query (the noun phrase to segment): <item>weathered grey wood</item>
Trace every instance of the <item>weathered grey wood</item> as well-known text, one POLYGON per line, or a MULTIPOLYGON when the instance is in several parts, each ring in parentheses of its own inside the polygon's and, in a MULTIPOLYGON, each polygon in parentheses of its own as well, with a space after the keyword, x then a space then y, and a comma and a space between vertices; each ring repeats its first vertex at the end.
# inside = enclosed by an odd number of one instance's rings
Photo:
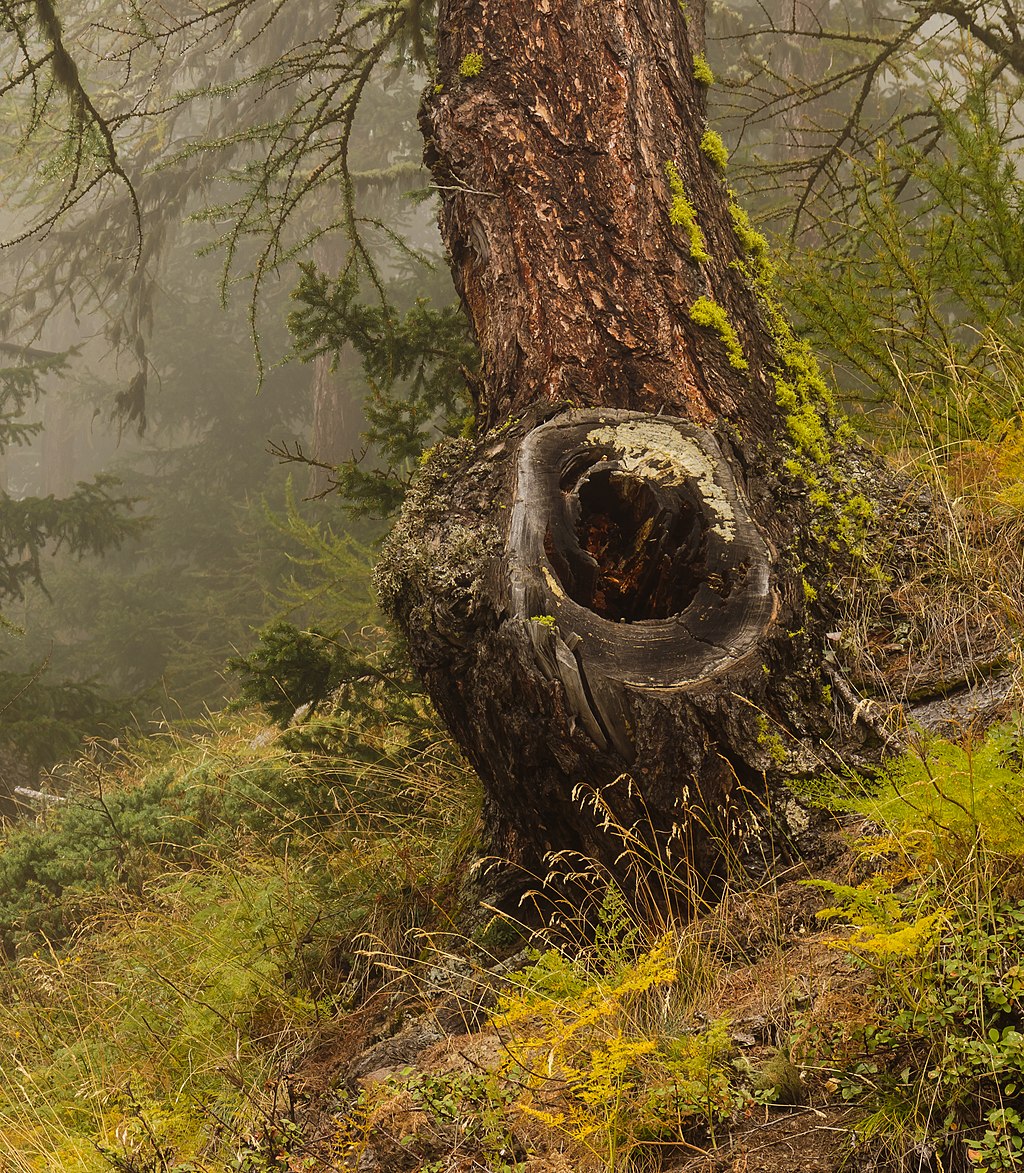
POLYGON ((768 544, 751 520, 728 463, 713 434, 682 420, 611 409, 567 411, 531 431, 520 446, 507 552, 512 616, 546 633, 533 636, 535 648, 565 686, 571 709, 603 747, 612 743, 626 762, 634 758, 623 695, 625 689, 674 690, 707 683, 742 657, 753 653, 779 608, 770 584, 768 544), (580 600, 580 578, 597 579, 601 568, 580 543, 581 496, 596 475, 644 488, 662 509, 638 540, 635 590, 641 606, 649 601, 650 575, 643 570, 660 562, 670 580, 690 582, 690 592, 663 616, 614 621, 580 600), (688 533, 693 549, 657 530, 684 512, 693 516, 688 533), (547 641, 555 647, 554 661, 541 650, 547 641))

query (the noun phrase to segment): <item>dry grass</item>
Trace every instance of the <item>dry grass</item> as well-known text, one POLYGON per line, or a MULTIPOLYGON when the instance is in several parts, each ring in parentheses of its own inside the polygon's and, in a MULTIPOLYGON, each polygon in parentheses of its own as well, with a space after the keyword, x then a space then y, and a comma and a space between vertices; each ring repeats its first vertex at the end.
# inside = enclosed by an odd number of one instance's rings
POLYGON ((885 504, 877 526, 878 560, 882 573, 873 584, 862 579, 849 583, 850 604, 843 631, 843 651, 852 681, 863 691, 900 705, 978 687, 977 713, 985 723, 1024 706, 1024 361, 1001 350, 992 350, 991 365, 997 375, 980 388, 974 373, 950 366, 943 384, 948 396, 944 406, 925 401, 913 376, 903 378, 901 401, 892 409, 898 425, 888 436, 889 457, 903 486, 903 493, 885 504))

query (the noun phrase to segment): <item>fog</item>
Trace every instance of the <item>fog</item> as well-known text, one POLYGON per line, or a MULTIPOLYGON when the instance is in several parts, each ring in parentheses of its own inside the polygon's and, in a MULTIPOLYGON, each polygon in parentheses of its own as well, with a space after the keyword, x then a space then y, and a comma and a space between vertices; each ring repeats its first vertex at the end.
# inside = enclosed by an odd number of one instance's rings
MULTIPOLYGON (((436 206, 416 121, 417 102, 430 77, 431 16, 412 28, 396 9, 381 8, 374 21, 329 4, 229 7, 206 17, 186 5, 145 7, 136 21, 101 6, 74 3, 61 11, 63 46, 77 72, 53 74, 50 34, 5 7, 2 205, 0 209, 0 364, 36 382, 26 399, 6 399, 0 468, 9 562, 17 579, 2 600, 1 668, 10 705, 30 687, 82 686, 111 705, 61 710, 67 729, 31 750, 32 767, 49 764, 83 733, 102 735, 223 704, 232 693, 225 660, 252 647, 262 626, 283 614, 300 623, 326 619, 340 640, 374 639, 380 623, 368 585, 374 547, 417 464, 418 452, 441 431, 462 428, 468 407, 459 340, 447 349, 451 385, 421 391, 427 367, 396 344, 394 326, 419 297, 438 312, 455 301, 435 224, 436 206), (130 529, 93 542, 102 508, 75 488, 96 481, 130 529), (311 265, 329 282, 302 302, 293 296, 311 265), (336 580, 339 550, 348 561, 343 583, 336 580)), ((709 13, 706 53, 717 78, 710 111, 733 154, 730 179, 754 216, 778 232, 785 258, 831 249, 876 258, 868 238, 847 235, 869 193, 881 190, 875 161, 928 141, 938 158, 953 138, 943 118, 979 92, 980 55, 941 14, 908 35, 909 10, 900 5, 755 6, 735 3, 709 13), (878 68, 871 56, 898 42, 878 68)), ((1017 76, 1009 67, 984 82, 998 147, 1019 170, 1017 76)), ((846 349, 828 353, 856 411, 885 392, 884 359, 846 349)), ((910 168, 897 193, 910 221, 929 200, 926 177, 910 168)), ((832 340, 811 294, 794 294, 794 310, 826 351, 832 340)), ((938 293, 936 319, 953 321, 970 296, 961 289, 938 293)), ((889 348, 906 355, 909 344, 894 328, 889 348)))

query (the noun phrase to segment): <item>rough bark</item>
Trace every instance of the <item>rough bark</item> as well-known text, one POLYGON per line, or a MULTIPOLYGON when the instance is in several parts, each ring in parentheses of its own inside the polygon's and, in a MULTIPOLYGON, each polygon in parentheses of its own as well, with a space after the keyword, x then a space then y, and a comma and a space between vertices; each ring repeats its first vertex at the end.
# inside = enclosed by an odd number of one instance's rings
POLYGON ((405 631, 430 693, 485 782, 490 848, 540 876, 559 858, 569 870, 580 854, 641 885, 654 853, 676 878, 672 903, 705 898, 735 861, 762 868, 794 849, 775 779, 829 729, 818 639, 829 608, 808 613, 808 558, 826 579, 823 526, 810 535, 808 492, 825 474, 800 471, 799 433, 786 412, 814 415, 819 464, 832 449, 820 405, 811 405, 774 311, 758 290, 750 236, 736 218, 713 146, 704 141, 704 86, 693 77, 692 47, 681 11, 671 0, 541 1, 447 0, 440 12, 439 84, 424 101, 425 155, 443 193, 441 224, 455 279, 482 350, 480 439, 440 445, 412 492, 378 571, 379 594, 405 631))
POLYGON ((426 102, 422 118, 428 164, 446 193, 440 222, 457 284, 480 342, 486 395, 481 423, 490 428, 537 404, 606 405, 676 415, 706 426, 722 419, 741 420, 753 434, 770 431, 774 404, 761 379, 747 377, 720 343, 708 346, 708 330, 689 319, 685 308, 701 295, 714 298, 734 325, 750 368, 763 371, 770 361, 772 343, 747 280, 732 264, 742 258, 728 210, 728 190, 713 159, 701 149, 706 88, 694 78, 685 22, 677 6, 665 0, 640 0, 602 5, 544 0, 539 4, 449 4, 443 13, 439 73, 445 85, 426 102), (672 222, 669 163, 680 176, 704 237, 708 260, 696 262, 688 230, 672 222), (480 75, 460 79, 459 71, 474 67, 481 60, 480 75))

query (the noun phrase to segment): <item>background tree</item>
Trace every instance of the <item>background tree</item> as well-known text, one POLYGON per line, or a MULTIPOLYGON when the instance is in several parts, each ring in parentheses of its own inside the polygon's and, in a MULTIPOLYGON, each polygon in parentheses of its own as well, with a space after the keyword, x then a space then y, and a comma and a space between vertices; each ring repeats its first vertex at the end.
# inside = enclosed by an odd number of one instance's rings
MULTIPOLYGON (((117 547, 139 527, 127 514, 133 501, 120 491, 118 482, 107 476, 81 483, 65 497, 12 496, 7 487, 0 488, 0 601, 7 612, 12 602, 21 599, 32 586, 42 587, 44 559, 62 550, 76 560, 90 553, 100 554, 117 547)), ((32 780, 35 770, 59 759, 85 733, 96 732, 117 718, 119 708, 111 701, 104 702, 93 687, 65 683, 54 685, 41 679, 43 669, 36 663, 19 672, 6 663, 0 674, 0 712, 3 716, 0 752, 4 765, 0 797, 0 812, 9 810, 8 800, 17 784, 32 780)), ((6 346, 1 350, 6 364, 0 368, 0 460, 12 446, 25 445, 40 429, 40 423, 25 419, 25 412, 39 400, 42 378, 60 373, 66 363, 65 355, 30 353, 6 346)), ((0 613, 0 625, 11 629, 10 621, 0 613)))
MULTIPOLYGON (((253 630, 279 611, 283 591, 301 619, 301 561, 309 556, 311 507, 286 505, 286 476, 264 450, 268 442, 291 453, 335 436, 323 475, 360 453, 365 380, 354 351, 337 379, 324 352, 309 395, 301 367, 258 369, 242 311, 220 318, 216 294, 241 272, 269 274, 274 262, 241 210, 264 143, 317 85, 296 63, 285 61, 271 86, 265 71, 286 56, 294 21, 265 29, 263 15, 239 8, 235 30, 247 48, 221 55, 225 26, 206 28, 208 53, 188 49, 187 14, 170 12, 145 35, 120 26, 117 15, 69 6, 54 26, 30 6, 4 9, 11 37, 5 43, 9 102, 2 132, 18 214, 7 221, 5 324, 8 331, 80 342, 85 352, 75 392, 98 431, 116 399, 120 425, 149 423, 145 439, 123 432, 120 450, 101 454, 144 500, 151 522, 143 538, 111 559, 56 564, 48 595, 34 590, 18 606, 25 635, 5 641, 12 668, 27 672, 42 658, 73 682, 102 675, 108 687, 133 695, 140 720, 164 706, 191 714, 223 699, 223 661, 252 644, 253 630), (209 244, 211 233, 184 220, 200 209, 215 177, 240 200, 227 273, 218 272, 223 256, 197 262, 195 250, 209 244), (75 74, 62 79, 48 70, 55 60, 54 39, 76 45, 75 74), (118 154, 89 151, 99 118, 118 154), (121 75, 112 63, 124 54, 147 67, 121 75), (125 229, 138 212, 145 230, 140 243, 125 229), (114 367, 104 347, 123 360, 114 367)), ((420 169, 405 160, 415 83, 404 70, 386 90, 373 79, 361 88, 363 122, 349 126, 346 150, 361 197, 362 230, 377 233, 363 248, 382 281, 396 289, 424 259, 406 243, 389 258, 383 246, 405 225, 421 232, 425 216, 400 198, 420 169)), ((329 230, 343 215, 322 193, 332 184, 328 173, 320 187, 306 174, 302 215, 261 220, 276 226, 273 257, 286 259, 297 240, 327 244, 347 236, 329 230)), ((336 563, 347 549, 352 596, 333 605, 336 629, 354 633, 372 619, 365 552, 342 537, 331 550, 336 563)), ((261 354, 268 357, 290 350, 283 326, 285 286, 265 284, 249 304, 251 330, 262 310, 261 354)), ((18 464, 31 493, 53 468, 41 441, 18 464)), ((325 5, 303 17, 304 30, 321 21, 327 41, 334 8, 325 5)), ((372 452, 357 475, 377 481, 372 452)), ((377 378, 393 388, 399 376, 379 369, 377 378)), ((412 430, 418 437, 431 421, 422 417, 412 430)), ((415 465, 420 446, 400 458, 415 465)), ((375 529, 363 524, 359 535, 369 541, 375 529)))
POLYGON ((861 4, 817 5, 813 3, 747 5, 742 1, 713 10, 707 53, 723 84, 714 91, 713 109, 729 141, 736 146, 736 184, 790 241, 805 233, 804 246, 819 247, 856 214, 859 168, 873 166, 878 148, 899 141, 925 156, 946 144, 947 115, 967 98, 972 77, 1020 78, 1020 30, 1007 6, 980 0, 946 4, 943 0, 891 0, 861 4))

